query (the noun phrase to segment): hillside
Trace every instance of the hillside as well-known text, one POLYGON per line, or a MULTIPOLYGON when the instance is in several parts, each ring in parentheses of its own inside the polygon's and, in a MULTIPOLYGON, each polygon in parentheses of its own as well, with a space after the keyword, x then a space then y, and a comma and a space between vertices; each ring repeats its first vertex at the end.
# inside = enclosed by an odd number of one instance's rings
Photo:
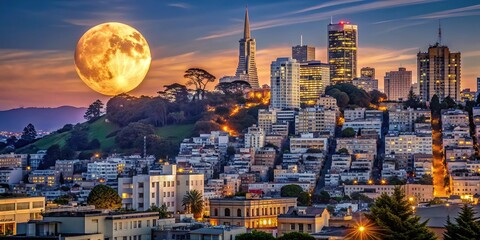
MULTIPOLYGON (((88 126, 87 133, 89 140, 98 139, 100 143, 101 149, 97 149, 100 151, 116 151, 120 152, 116 146, 115 139, 115 133, 121 129, 118 125, 107 121, 105 117, 101 117, 101 118, 91 123, 85 122, 81 124, 88 126)), ((169 126, 155 128, 156 135, 157 135, 164 139, 171 141, 173 144, 178 145, 183 139, 191 136, 193 131, 194 125, 192 124, 179 124, 177 125, 167 125, 169 126)), ((59 133, 55 132, 42 138, 37 141, 18 150, 17 152, 24 153, 35 153, 37 150, 46 149, 55 144, 62 146, 64 146, 67 139, 71 136, 70 131, 59 133)))
POLYGON ((37 130, 50 131, 56 130, 67 124, 76 124, 84 121, 83 116, 87 108, 80 108, 69 106, 61 106, 63 107, 51 108, 20 108, 2 111, 0 111, 0 131, 21 132, 25 126, 31 123, 34 125, 37 130))

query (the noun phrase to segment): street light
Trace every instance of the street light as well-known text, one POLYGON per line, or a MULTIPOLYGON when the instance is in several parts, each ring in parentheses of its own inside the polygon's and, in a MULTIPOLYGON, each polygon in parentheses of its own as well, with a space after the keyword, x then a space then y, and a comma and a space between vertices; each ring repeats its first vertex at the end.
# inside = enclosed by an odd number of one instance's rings
POLYGON ((363 233, 365 231, 365 227, 364 226, 360 226, 358 230, 359 230, 359 232, 363 233))

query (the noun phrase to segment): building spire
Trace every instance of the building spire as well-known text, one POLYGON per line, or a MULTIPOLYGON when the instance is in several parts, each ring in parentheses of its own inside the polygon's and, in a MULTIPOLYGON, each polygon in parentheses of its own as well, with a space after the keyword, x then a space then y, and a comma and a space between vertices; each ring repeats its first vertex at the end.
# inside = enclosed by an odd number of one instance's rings
POLYGON ((438 44, 441 45, 442 43, 442 37, 441 24, 439 19, 438 37, 438 44))
POLYGON ((249 22, 248 11, 248 7, 247 5, 245 14, 244 31, 244 39, 250 39, 250 29, 249 22))

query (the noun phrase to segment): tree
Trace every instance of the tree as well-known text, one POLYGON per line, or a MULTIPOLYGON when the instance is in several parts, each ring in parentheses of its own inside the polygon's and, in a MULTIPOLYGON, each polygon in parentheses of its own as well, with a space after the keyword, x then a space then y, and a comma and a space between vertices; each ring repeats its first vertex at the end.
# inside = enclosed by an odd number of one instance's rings
POLYGON ((439 98, 435 93, 431 99, 430 103, 430 107, 432 114, 436 115, 434 114, 440 115, 441 110, 441 106, 439 98))
POLYGON ((275 239, 272 234, 260 231, 254 230, 250 233, 246 233, 240 234, 235 237, 236 240, 275 240, 275 239))
POLYGON ((171 215, 168 213, 168 209, 166 205, 164 204, 163 203, 161 207, 158 207, 154 205, 150 207, 147 211, 152 212, 159 212, 159 217, 160 219, 165 218, 167 218, 171 215))
POLYGON ((62 154, 62 152, 60 147, 58 144, 54 144, 48 148, 42 162, 40 163, 39 168, 40 169, 46 169, 50 167, 55 165, 55 161, 60 159, 62 154))
POLYGON ((311 194, 308 192, 303 191, 303 192, 300 193, 297 199, 298 203, 298 205, 303 206, 310 206, 312 205, 312 201, 311 194))
POLYGON ((188 214, 189 213, 193 213, 195 218, 200 218, 202 215, 204 204, 203 196, 202 195, 199 191, 195 190, 191 190, 183 197, 182 202, 182 206, 184 206, 188 214))
POLYGON ((72 150, 77 151, 85 150, 89 147, 88 134, 85 127, 79 124, 77 124, 73 129, 71 132, 70 136, 66 141, 66 146, 70 147, 72 150))
POLYGON ((298 197, 303 190, 301 186, 294 184, 288 184, 290 185, 286 185, 281 188, 281 197, 298 197))
POLYGON ((355 137, 355 130, 353 128, 349 127, 344 129, 343 129, 341 133, 341 136, 344 137, 355 137))
POLYGON ((59 178, 59 182, 62 186, 65 182, 65 180, 62 172, 61 171, 59 178))
POLYGON ((319 191, 321 192, 317 195, 315 195, 315 200, 319 202, 319 203, 323 203, 324 204, 329 202, 331 197, 329 193, 325 191, 319 191))
POLYGON ((281 240, 315 240, 315 237, 312 236, 306 233, 300 232, 289 232, 291 233, 287 233, 276 239, 281 240))
POLYGON ((21 138, 21 139, 25 140, 29 142, 32 142, 37 137, 37 133, 33 124, 29 123, 23 130, 23 132, 21 138))
POLYGON ((150 135, 155 134, 155 130, 153 126, 152 125, 138 122, 134 122, 136 123, 131 123, 127 126, 123 128, 122 129, 117 135, 115 139, 116 142, 120 148, 124 149, 128 148, 132 148, 134 145, 134 143, 139 141, 142 142, 142 147, 143 145, 143 137, 146 136, 150 135))
POLYGON ((164 90, 158 92, 161 97, 171 102, 182 103, 187 103, 188 101, 188 94, 189 96, 188 90, 186 86, 178 83, 172 83, 174 84, 166 85, 164 86, 164 90))
POLYGON ((340 154, 349 154, 349 153, 348 149, 344 148, 342 148, 338 150, 337 153, 340 154))
POLYGON ((93 188, 88 196, 87 201, 88 205, 93 205, 98 209, 104 209, 115 210, 121 208, 122 204, 121 201, 122 201, 116 190, 106 185, 98 185, 93 188))
POLYGON ((433 184, 433 180, 432 176, 428 174, 423 174, 425 175, 422 175, 418 182, 420 184, 430 185, 433 184))
POLYGON ((172 119, 173 121, 173 123, 178 124, 184 121, 185 120, 185 116, 184 111, 181 111, 177 112, 172 112, 168 114, 168 117, 172 119))
POLYGON ((91 140, 88 145, 88 149, 92 150, 97 149, 99 149, 101 147, 101 143, 100 142, 97 138, 95 138, 91 140))
POLYGON ((84 118, 88 121, 96 120, 97 119, 101 116, 103 112, 102 112, 104 104, 98 98, 96 101, 89 105, 84 115, 84 118))
POLYGON ((54 200, 53 199, 53 203, 60 205, 65 205, 74 200, 72 196, 68 195, 63 195, 58 198, 54 200))
POLYGON ((434 233, 428 229, 427 225, 428 221, 420 222, 420 217, 415 215, 411 206, 405 196, 405 193, 398 187, 396 187, 393 194, 390 196, 385 193, 376 199, 372 207, 370 208, 371 212, 364 214, 369 221, 378 231, 377 235, 381 235, 383 240, 408 240, 412 239, 421 240, 433 240, 437 238, 434 233))
POLYGON ((446 230, 443 235, 445 240, 449 240, 472 239, 480 239, 480 225, 479 218, 475 217, 476 213, 472 207, 466 204, 462 208, 458 217, 454 219, 456 223, 452 223, 448 215, 446 227, 445 225, 446 230))
POLYGON ((376 105, 380 103, 381 102, 385 101, 387 99, 387 95, 384 93, 377 90, 373 90, 369 92, 369 94, 371 97, 371 103, 376 105))
POLYGON ((187 84, 186 82, 187 86, 189 86, 194 85, 196 92, 194 96, 194 100, 199 98, 201 96, 203 100, 204 98, 205 90, 208 83, 213 82, 215 81, 216 77, 211 74, 207 71, 203 69, 197 68, 191 68, 185 71, 184 78, 188 79, 187 84))

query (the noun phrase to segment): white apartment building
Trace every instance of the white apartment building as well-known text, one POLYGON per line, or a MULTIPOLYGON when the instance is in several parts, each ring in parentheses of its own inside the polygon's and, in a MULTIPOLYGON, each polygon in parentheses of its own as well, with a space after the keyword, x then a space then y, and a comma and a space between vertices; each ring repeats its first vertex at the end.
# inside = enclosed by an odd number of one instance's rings
POLYGON ((309 149, 318 149, 323 151, 326 152, 328 148, 328 138, 326 137, 314 137, 314 133, 308 133, 304 134, 300 134, 302 135, 299 137, 294 137, 290 138, 290 152, 293 153, 304 153, 309 149))
POLYGON ((389 111, 389 131, 409 132, 413 132, 415 130, 414 127, 415 121, 423 116, 425 118, 425 122, 430 123, 431 119, 431 110, 417 110, 410 108, 407 109, 396 109, 393 111, 389 111))
POLYGON ((391 132, 385 136, 385 154, 395 153, 397 155, 402 155, 406 154, 410 155, 418 153, 427 154, 432 154, 432 135, 421 134, 415 133, 405 133, 391 132))
POLYGON ((325 109, 329 109, 337 111, 339 110, 336 99, 335 98, 328 95, 321 95, 317 100, 317 101, 316 105, 321 106, 325 109))
POLYGON ((258 149, 262 148, 265 144, 265 133, 263 129, 254 125, 248 128, 248 132, 244 135, 244 138, 245 148, 251 148, 258 149))
POLYGON ((464 127, 468 127, 469 126, 469 122, 468 113, 464 111, 456 109, 448 109, 450 110, 446 110, 442 111, 441 117, 442 123, 442 129, 445 130, 454 127, 460 126, 464 127))
POLYGON ((257 123, 258 127, 262 128, 266 134, 271 134, 272 132, 272 125, 277 122, 277 110, 273 109, 259 109, 258 112, 258 121, 257 123))
POLYGON ((287 169, 282 169, 280 165, 275 169, 274 170, 274 182, 308 182, 313 185, 315 185, 317 177, 317 174, 313 172, 299 172, 298 170, 298 166, 296 165, 289 165, 287 169))
POLYGON ((452 195, 465 196, 472 196, 476 194, 480 194, 480 177, 477 173, 467 174, 461 173, 457 174, 453 173, 454 174, 450 174, 450 185, 451 193, 452 195))
POLYGON ((294 184, 295 185, 299 185, 303 190, 304 191, 312 191, 315 185, 313 185, 308 182, 257 182, 259 183, 254 183, 248 184, 248 189, 249 191, 254 190, 261 190, 265 193, 280 193, 283 186, 294 184))
POLYGON ((348 154, 334 154, 333 153, 332 158, 331 170, 335 170, 341 172, 347 170, 349 170, 352 162, 352 155, 348 154))
POLYGON ((29 173, 29 182, 32 183, 42 185, 53 186, 58 183, 57 182, 59 176, 59 172, 57 172, 54 170, 35 170, 29 173))
POLYGON ((366 109, 364 108, 357 108, 353 109, 346 109, 344 112, 344 116, 345 122, 349 121, 353 121, 359 119, 365 119, 365 113, 366 109))
POLYGON ((87 180, 96 180, 103 179, 107 181, 113 181, 117 179, 118 174, 122 173, 124 169, 125 165, 125 161, 120 159, 116 159, 112 160, 88 163, 87 168, 87 172, 81 175, 87 180))
POLYGON ((173 165, 163 165, 162 171, 152 172, 148 175, 138 175, 131 177, 120 177, 118 180, 118 192, 122 199, 122 206, 129 209, 134 209, 138 211, 144 211, 153 206, 159 206, 166 205, 169 212, 183 211, 182 200, 186 193, 192 190, 196 190, 203 194, 204 190, 204 175, 192 173, 178 172, 176 165, 172 164, 173 165))
POLYGON ((277 109, 300 108, 300 65, 295 59, 289 58, 277 58, 277 60, 271 63, 271 100, 270 106, 277 109))
POLYGON ((23 172, 21 168, 0 168, 0 183, 12 185, 13 184, 17 184, 21 181, 23 176, 23 172))
POLYGON ((377 150, 377 143, 375 139, 369 138, 360 137, 356 137, 354 138, 337 138, 336 140, 337 142, 336 151, 338 151, 341 149, 347 149, 350 154, 361 152, 373 153, 376 154, 377 150))
POLYGON ((380 137, 382 133, 382 121, 379 119, 355 119, 357 120, 345 121, 342 127, 342 131, 343 130, 347 128, 351 128, 354 129, 357 134, 360 129, 363 131, 368 129, 375 130, 375 133, 376 131, 379 137, 380 137))
POLYGON ((323 107, 318 106, 314 106, 299 110, 298 116, 295 116, 295 133, 298 134, 302 133, 323 132, 328 132, 332 137, 335 132, 336 123, 337 111, 333 110, 328 110, 323 107))
MULTIPOLYGON (((393 194, 395 188, 399 186, 396 185, 344 185, 344 192, 346 196, 351 196, 352 193, 361 193, 373 199, 375 199, 384 193, 391 195, 393 194)), ((403 189, 407 198, 412 197, 416 203, 425 202, 431 201, 434 197, 433 192, 433 185, 409 184, 401 186, 402 191, 403 189)))

